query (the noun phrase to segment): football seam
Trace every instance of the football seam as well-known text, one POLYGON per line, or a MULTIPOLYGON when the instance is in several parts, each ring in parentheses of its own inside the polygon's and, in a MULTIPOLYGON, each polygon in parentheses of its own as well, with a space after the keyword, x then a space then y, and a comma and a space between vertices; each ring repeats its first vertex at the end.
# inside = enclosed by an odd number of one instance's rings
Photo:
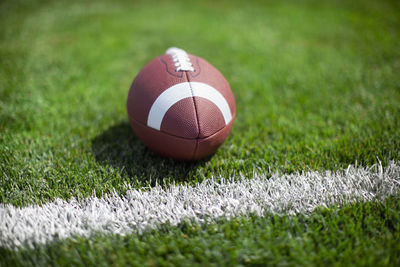
MULTIPOLYGON (((150 127, 148 127, 148 125, 138 121, 130 116, 130 114, 128 114, 129 119, 141 125, 153 130, 157 132, 161 132, 162 133, 173 137, 180 138, 186 140, 198 140, 196 141, 204 140, 213 136, 221 131, 227 126, 232 123, 235 117, 235 114, 232 114, 232 120, 227 124, 219 130, 211 135, 208 136, 203 138, 187 138, 180 136, 175 135, 161 130, 157 130, 150 127)), ((197 145, 198 141, 196 144, 197 145)))
POLYGON ((198 129, 198 133, 197 138, 199 137, 201 132, 199 119, 198 110, 197 104, 196 101, 193 90, 192 85, 187 72, 185 72, 187 81, 189 85, 192 98, 195 110, 196 118, 198 129))
POLYGON ((195 156, 197 152, 198 144, 198 140, 201 132, 199 118, 197 104, 194 95, 193 90, 189 77, 188 72, 185 72, 186 76, 186 78, 188 82, 192 96, 192 98, 195 110, 197 124, 198 130, 198 134, 196 140, 196 145, 193 154, 192 158, 195 158, 195 156))

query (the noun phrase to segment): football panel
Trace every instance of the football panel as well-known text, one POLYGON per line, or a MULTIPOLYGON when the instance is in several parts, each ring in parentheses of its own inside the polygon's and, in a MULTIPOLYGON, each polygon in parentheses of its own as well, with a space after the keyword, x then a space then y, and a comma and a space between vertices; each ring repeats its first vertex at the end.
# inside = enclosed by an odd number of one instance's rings
POLYGON ((162 156, 168 157, 180 160, 193 160, 193 156, 196 148, 197 139, 186 139, 170 135, 165 133, 148 127, 138 122, 131 118, 129 118, 133 129, 138 138, 150 149, 156 153, 162 156))
POLYGON ((164 55, 153 60, 144 67, 135 78, 132 84, 128 95, 127 106, 129 116, 133 118, 137 121, 146 124, 149 111, 152 105, 159 95, 171 86, 187 81, 186 75, 179 73, 179 75, 174 75, 167 71, 167 65, 172 69, 173 62, 169 55, 164 55))
POLYGON ((228 103, 231 111, 233 118, 236 112, 236 108, 235 99, 228 82, 219 70, 217 69, 205 60, 197 56, 189 55, 192 60, 196 60, 193 58, 197 58, 198 63, 200 67, 200 72, 197 76, 195 72, 187 72, 188 82, 199 82, 207 84, 213 87, 219 91, 223 95, 225 99, 228 103))
POLYGON ((198 139, 198 141, 194 157, 193 158, 194 160, 198 160, 202 158, 206 157, 212 154, 213 153, 221 146, 228 136, 231 129, 233 125, 234 120, 231 121, 231 122, 219 131, 213 135, 203 139, 198 139))
POLYGON ((162 121, 161 127, 161 131, 180 137, 191 139, 196 139, 199 135, 199 130, 196 112, 193 98, 189 97, 181 100, 174 104, 166 113, 162 121))
POLYGON ((196 108, 197 112, 197 116, 199 127, 199 133, 198 138, 205 138, 214 134, 220 130, 226 125, 225 120, 219 108, 211 101, 207 99, 200 97, 194 97, 194 101, 196 108))

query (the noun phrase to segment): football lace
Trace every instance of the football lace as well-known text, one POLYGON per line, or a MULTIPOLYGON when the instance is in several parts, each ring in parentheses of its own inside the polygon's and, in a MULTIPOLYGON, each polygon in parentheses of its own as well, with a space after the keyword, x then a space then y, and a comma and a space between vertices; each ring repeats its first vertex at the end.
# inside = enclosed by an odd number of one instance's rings
POLYGON ((172 56, 172 57, 175 67, 177 67, 175 70, 176 72, 181 71, 194 71, 194 69, 189 57, 185 51, 181 49, 173 47, 167 50, 166 53, 172 56))

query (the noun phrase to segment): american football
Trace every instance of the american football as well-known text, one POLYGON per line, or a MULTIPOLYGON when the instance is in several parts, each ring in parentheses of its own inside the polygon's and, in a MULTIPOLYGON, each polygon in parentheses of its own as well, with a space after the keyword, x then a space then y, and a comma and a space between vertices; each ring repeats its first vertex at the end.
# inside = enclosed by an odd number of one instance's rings
POLYGON ((232 127, 235 118, 236 108, 234 96, 227 81, 219 71, 204 59, 187 53, 181 49, 173 47, 168 49, 165 54, 154 59, 141 70, 134 80, 128 95, 127 106, 128 114, 133 130, 141 141, 152 150, 160 155, 180 160, 198 160, 212 154, 226 139, 232 127))

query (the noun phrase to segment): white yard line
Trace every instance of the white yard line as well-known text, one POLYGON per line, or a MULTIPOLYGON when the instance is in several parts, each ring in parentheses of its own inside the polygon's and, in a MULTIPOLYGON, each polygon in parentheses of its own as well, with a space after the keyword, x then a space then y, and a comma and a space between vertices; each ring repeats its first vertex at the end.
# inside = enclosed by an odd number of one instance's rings
POLYGON ((380 200, 398 193, 400 188, 400 162, 390 162, 386 169, 379 165, 368 168, 350 166, 344 171, 322 173, 311 171, 287 175, 275 174, 268 179, 262 174, 255 174, 252 179, 242 178, 236 181, 225 179, 218 183, 211 179, 207 180, 196 186, 172 185, 166 189, 155 187, 145 191, 130 189, 124 197, 114 193, 101 198, 93 197, 78 200, 74 199, 67 200, 59 199, 49 203, 18 208, 8 204, 0 204, 0 246, 14 248, 36 244, 44 244, 57 238, 64 239, 74 235, 90 236, 96 232, 125 234, 156 227, 161 224, 168 222, 172 225, 177 225, 185 219, 190 219, 201 223, 222 217, 229 218, 242 215, 253 214, 260 216, 276 213, 294 215, 300 213, 311 213, 316 207, 341 206, 345 204, 376 199, 380 200))

